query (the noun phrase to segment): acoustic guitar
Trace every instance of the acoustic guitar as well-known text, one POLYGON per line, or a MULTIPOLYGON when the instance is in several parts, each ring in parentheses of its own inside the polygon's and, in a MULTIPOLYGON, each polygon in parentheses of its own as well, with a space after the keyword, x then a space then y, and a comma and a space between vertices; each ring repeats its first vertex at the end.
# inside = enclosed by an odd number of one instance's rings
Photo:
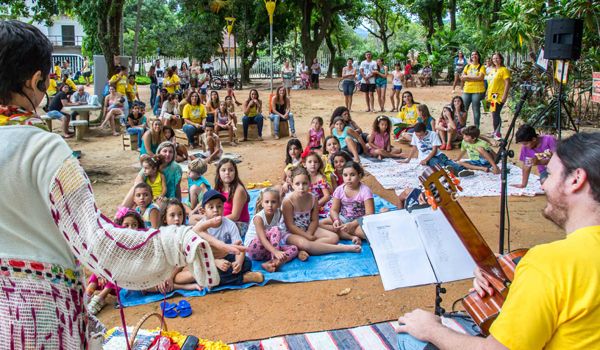
POLYGON ((462 189, 459 184, 460 182, 455 176, 437 165, 433 167, 427 168, 419 178, 424 187, 425 195, 429 203, 434 210, 439 207, 448 220, 472 258, 490 283, 495 292, 491 295, 480 297, 476 292, 472 292, 462 299, 462 304, 467 312, 479 326, 485 335, 489 335, 489 328, 499 313, 508 292, 508 288, 514 277, 514 272, 517 264, 527 251, 526 249, 517 250, 497 258, 475 226, 457 201, 457 191, 462 189))

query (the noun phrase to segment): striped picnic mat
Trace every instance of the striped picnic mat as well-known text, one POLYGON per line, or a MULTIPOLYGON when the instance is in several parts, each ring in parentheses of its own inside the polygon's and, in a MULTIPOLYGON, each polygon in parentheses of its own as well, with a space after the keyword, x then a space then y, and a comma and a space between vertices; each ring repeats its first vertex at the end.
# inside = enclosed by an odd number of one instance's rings
MULTIPOLYGON (((260 340, 242 342, 230 345, 230 350, 360 350, 398 350, 397 338, 395 329, 399 326, 397 321, 389 321, 380 323, 352 328, 283 336, 260 340)), ((479 334, 479 330, 464 313, 453 313, 452 315, 446 314, 442 319, 443 325, 459 333, 474 335, 479 334)))
POLYGON ((372 350, 387 349, 385 350, 398 349, 394 324, 397 326, 397 322, 385 322, 381 323, 353 328, 302 334, 282 336, 261 340, 244 342, 230 345, 231 350, 287 350, 354 350, 359 349, 372 350))

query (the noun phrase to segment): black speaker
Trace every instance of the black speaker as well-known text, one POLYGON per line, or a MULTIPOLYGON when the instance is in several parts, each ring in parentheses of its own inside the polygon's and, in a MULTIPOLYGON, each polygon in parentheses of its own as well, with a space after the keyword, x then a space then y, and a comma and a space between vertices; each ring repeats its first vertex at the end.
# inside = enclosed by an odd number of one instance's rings
POLYGON ((579 19, 556 18, 548 20, 545 32, 544 58, 552 60, 576 60, 580 58, 583 32, 583 21, 579 19))

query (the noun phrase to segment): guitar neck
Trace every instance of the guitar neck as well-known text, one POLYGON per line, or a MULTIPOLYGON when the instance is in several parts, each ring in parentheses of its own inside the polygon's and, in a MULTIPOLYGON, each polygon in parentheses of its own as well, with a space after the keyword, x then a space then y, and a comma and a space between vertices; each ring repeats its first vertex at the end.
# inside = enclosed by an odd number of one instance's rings
POLYGON ((509 282, 493 252, 487 244, 482 236, 459 203, 456 200, 439 207, 442 211, 455 231, 465 247, 479 268, 492 277, 498 279, 500 283, 504 284, 509 282))

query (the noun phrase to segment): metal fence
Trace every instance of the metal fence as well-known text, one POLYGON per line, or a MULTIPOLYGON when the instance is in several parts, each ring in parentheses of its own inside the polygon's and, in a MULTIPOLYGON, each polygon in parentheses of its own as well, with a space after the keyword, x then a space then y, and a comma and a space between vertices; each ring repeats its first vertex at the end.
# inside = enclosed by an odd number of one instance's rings
POLYGON ((77 72, 82 70, 83 68, 84 57, 80 55, 76 54, 52 54, 52 58, 53 64, 57 62, 60 62, 61 67, 64 61, 69 60, 70 64, 70 68, 73 75, 77 72))
MULTIPOLYGON (((182 62, 186 62, 189 66, 191 62, 188 58, 161 56, 150 56, 152 57, 138 58, 138 64, 136 64, 136 71, 145 74, 151 66, 158 58, 161 63, 161 67, 169 67, 174 65, 179 68, 182 62)), ((270 78, 270 56, 263 56, 258 58, 250 70, 250 79, 263 79, 270 78)), ((212 62, 215 72, 221 75, 233 75, 235 64, 233 56, 231 59, 219 57, 213 57, 212 62)), ((318 53, 317 58, 321 65, 322 74, 326 73, 330 60, 330 55, 318 53)), ((274 78, 281 78, 281 69, 283 65, 283 61, 275 60, 273 64, 273 74, 274 78)), ((237 67, 238 77, 241 73, 241 58, 237 57, 237 67)), ((301 61, 290 62, 291 67, 295 69, 296 65, 301 61)))

